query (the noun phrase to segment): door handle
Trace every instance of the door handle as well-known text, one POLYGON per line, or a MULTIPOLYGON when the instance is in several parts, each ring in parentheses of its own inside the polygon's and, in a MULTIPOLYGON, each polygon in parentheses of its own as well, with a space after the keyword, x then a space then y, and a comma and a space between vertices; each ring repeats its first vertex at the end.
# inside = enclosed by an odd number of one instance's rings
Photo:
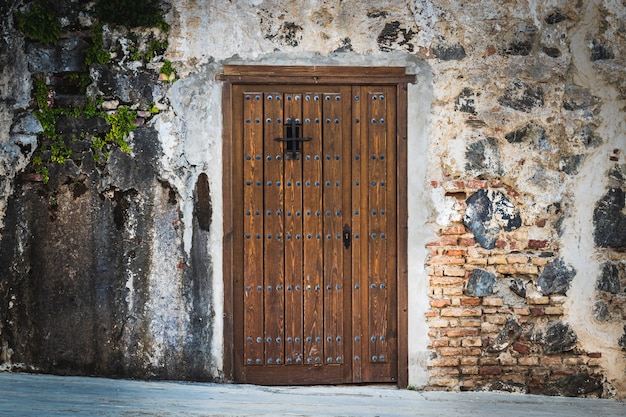
POLYGON ((343 230, 342 237, 343 235, 343 242, 345 249, 349 249, 351 245, 351 229, 349 225, 345 223, 343 230))

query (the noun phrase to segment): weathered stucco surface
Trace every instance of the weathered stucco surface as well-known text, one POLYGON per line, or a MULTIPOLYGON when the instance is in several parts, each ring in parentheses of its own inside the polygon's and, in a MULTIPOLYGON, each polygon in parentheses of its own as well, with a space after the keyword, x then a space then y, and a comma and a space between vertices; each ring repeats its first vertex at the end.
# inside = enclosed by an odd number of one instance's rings
MULTIPOLYGON (((167 51, 145 65, 132 60, 126 48, 117 48, 129 34, 120 28, 105 28, 105 45, 117 54, 106 67, 91 66, 92 90, 110 103, 136 104, 144 112, 153 102, 158 112, 147 115, 130 139, 131 155, 114 152, 106 165, 82 162, 62 167, 46 186, 33 177, 31 162, 41 127, 32 117, 32 79, 40 73, 62 73, 68 69, 27 63, 27 51, 42 50, 15 30, 12 13, 27 2, 14 1, 0 7, 2 19, 0 53, 0 296, 0 361, 5 369, 22 368, 53 372, 165 378, 220 379, 223 368, 222 183, 222 115, 221 84, 216 78, 225 64, 405 66, 418 80, 409 89, 409 193, 409 384, 434 389, 488 389, 564 395, 626 396, 626 54, 626 4, 619 0, 469 1, 451 0, 405 1, 262 0, 205 2, 189 0, 163 4, 169 28, 167 51), (162 59, 171 60, 178 73, 174 83, 157 80, 162 59), (102 80, 125 79, 115 87, 102 80)), ((72 40, 95 23, 86 13, 66 20, 65 37, 72 40)))

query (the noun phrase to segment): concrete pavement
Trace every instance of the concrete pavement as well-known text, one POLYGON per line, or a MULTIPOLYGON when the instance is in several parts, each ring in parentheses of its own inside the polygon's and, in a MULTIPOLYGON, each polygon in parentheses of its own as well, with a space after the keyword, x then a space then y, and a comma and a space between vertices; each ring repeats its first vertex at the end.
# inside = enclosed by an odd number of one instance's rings
POLYGON ((435 416, 458 417, 486 416, 525 417, 551 416, 562 417, 626 417, 626 403, 612 400, 549 397, 519 394, 423 392, 400 390, 392 386, 324 386, 302 387, 265 387, 245 385, 115 380, 99 378, 67 377, 44 375, 0 373, 0 416, 232 416, 435 416))

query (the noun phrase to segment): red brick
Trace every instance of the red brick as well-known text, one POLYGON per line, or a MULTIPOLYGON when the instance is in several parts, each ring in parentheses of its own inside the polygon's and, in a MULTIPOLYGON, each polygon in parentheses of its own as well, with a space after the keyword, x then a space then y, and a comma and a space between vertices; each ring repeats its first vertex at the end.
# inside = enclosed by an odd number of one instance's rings
POLYGON ((433 256, 427 260, 427 265, 457 265, 466 263, 464 257, 456 257, 437 255, 439 256, 433 256))
POLYGON ((444 229, 440 232, 444 235, 453 235, 464 234, 465 232, 465 227, 461 224, 458 224, 451 226, 444 229))
POLYGON ((459 365, 459 360, 460 359, 456 358, 446 357, 448 358, 443 358, 435 359, 433 360, 431 365, 434 367, 455 367, 459 365))
POLYGON ((461 348, 454 348, 451 347, 447 348, 443 348, 439 350, 440 355, 443 356, 457 356, 457 357, 465 355, 466 351, 465 349, 461 348))
POLYGON ((435 300, 431 300, 430 302, 430 306, 435 308, 439 308, 448 306, 452 303, 451 302, 449 299, 439 299, 435 300))
POLYGON ((466 255, 466 251, 465 250, 455 249, 449 249, 445 251, 445 255, 448 256, 458 257, 462 257, 466 255))
POLYGON ((446 308, 441 310, 442 317, 461 317, 478 316, 482 316, 482 310, 479 308, 446 308))
POLYGON ((469 181, 465 181, 465 187, 469 189, 485 189, 489 187, 489 183, 487 181, 481 180, 467 180, 469 181))
POLYGON ((501 249, 505 248, 507 243, 505 241, 498 239, 495 243, 495 247, 501 249))
POLYGON ((470 298, 461 298, 461 305, 466 306, 476 306, 480 305, 481 301, 482 300, 478 297, 472 297, 470 298))
POLYGON ((458 245, 461 246, 467 247, 471 247, 476 245, 476 242, 474 238, 459 238, 458 241, 458 245))
POLYGON ((600 358, 602 357, 602 353, 600 352, 592 352, 594 353, 589 353, 587 356, 590 358, 600 358))
POLYGON ((532 307, 534 308, 530 308, 531 315, 535 316, 539 316, 544 315, 544 308, 536 307, 532 307))
POLYGON ((563 363, 562 362, 560 357, 541 357, 540 361, 542 365, 551 366, 560 365, 563 363))
POLYGON ((452 329, 448 329, 443 332, 446 336, 451 337, 465 337, 478 336, 480 332, 481 331, 477 328, 454 328, 452 329))
POLYGON ((457 285, 461 286, 462 285, 464 280, 462 278, 458 277, 431 277, 430 280, 430 284, 433 286, 442 286, 457 285))
POLYGON ((482 375, 498 375, 502 374, 502 368, 499 366, 481 366, 479 370, 479 374, 482 375))
POLYGON ((530 239, 528 242, 528 248, 533 249, 541 249, 546 248, 549 246, 549 242, 546 240, 540 240, 530 239))
POLYGON ((512 347, 513 349, 521 354, 526 355, 530 354, 531 351, 530 346, 517 342, 515 342, 512 347))
POLYGON ((527 308, 514 308, 514 313, 518 315, 527 316, 525 315, 530 315, 530 310, 527 308))
POLYGON ((461 267, 445 267, 443 271, 444 276, 465 277, 466 273, 465 269, 461 267))
POLYGON ((439 339, 437 340, 432 340, 430 343, 430 344, 432 348, 447 347, 449 344, 448 340, 439 339))

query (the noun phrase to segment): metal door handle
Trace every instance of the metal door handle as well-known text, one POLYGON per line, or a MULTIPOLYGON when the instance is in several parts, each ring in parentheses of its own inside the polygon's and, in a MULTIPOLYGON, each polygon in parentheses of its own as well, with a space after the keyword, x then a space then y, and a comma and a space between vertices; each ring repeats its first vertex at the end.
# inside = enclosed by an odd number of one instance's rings
POLYGON ((343 235, 342 233, 344 248, 349 249, 351 245, 351 229, 349 225, 345 223, 343 230, 343 235))

